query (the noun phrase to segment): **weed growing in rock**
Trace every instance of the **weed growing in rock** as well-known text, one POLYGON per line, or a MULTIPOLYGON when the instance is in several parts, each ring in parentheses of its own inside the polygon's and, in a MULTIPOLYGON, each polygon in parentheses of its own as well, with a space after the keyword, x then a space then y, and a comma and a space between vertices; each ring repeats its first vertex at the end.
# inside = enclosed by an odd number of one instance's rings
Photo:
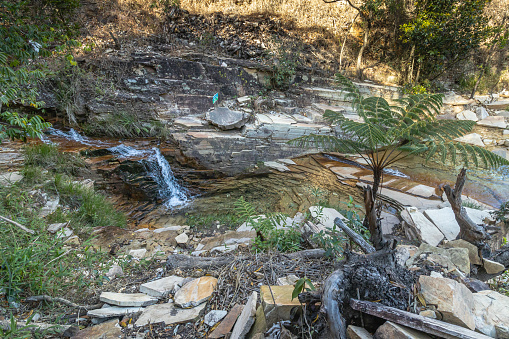
POLYGON ((281 252, 294 252, 301 249, 301 233, 295 225, 286 225, 286 216, 280 213, 277 213, 265 216, 259 216, 256 212, 253 206, 242 197, 235 202, 235 210, 239 217, 245 219, 247 224, 251 226, 257 233, 254 243, 256 248, 262 251, 271 250, 277 250, 281 252))
POLYGON ((41 171, 34 168, 37 167, 57 173, 59 173, 70 175, 77 175, 82 170, 86 168, 86 164, 82 158, 76 155, 69 153, 60 152, 57 146, 52 144, 37 144, 26 146, 24 150, 25 166, 24 173, 28 174, 29 179, 33 179, 36 173, 41 171))

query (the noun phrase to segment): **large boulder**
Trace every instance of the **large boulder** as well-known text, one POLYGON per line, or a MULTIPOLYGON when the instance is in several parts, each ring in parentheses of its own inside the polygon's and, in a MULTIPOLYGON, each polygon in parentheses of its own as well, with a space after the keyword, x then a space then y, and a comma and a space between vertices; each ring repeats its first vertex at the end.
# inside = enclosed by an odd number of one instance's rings
POLYGON ((438 310, 443 316, 444 321, 474 330, 475 328, 475 320, 472 312, 473 304, 473 294, 466 286, 451 279, 445 278, 433 277, 422 275, 418 278, 421 286, 421 292, 427 304, 436 305, 438 310))
POLYGON ((497 292, 491 290, 488 290, 473 294, 474 305, 473 310, 475 321, 476 330, 489 336, 496 338, 509 338, 509 297, 503 295, 497 292))
POLYGON ((213 125, 218 127, 223 130, 229 130, 233 129, 240 128, 246 124, 250 117, 248 113, 236 111, 233 111, 225 107, 219 107, 207 113, 206 116, 207 121, 213 125))

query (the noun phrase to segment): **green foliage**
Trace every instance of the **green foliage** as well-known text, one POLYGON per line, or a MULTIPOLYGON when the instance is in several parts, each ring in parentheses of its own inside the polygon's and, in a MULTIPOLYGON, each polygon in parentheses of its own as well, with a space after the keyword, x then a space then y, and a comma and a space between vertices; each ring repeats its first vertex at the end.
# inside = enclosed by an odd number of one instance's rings
POLYGON ((274 55, 274 64, 272 68, 272 72, 268 80, 271 88, 284 91, 289 89, 293 79, 293 77, 296 73, 296 69, 299 64, 299 60, 300 54, 294 46, 289 46, 286 44, 279 42, 275 42, 277 47, 273 53, 274 55))
POLYGON ((305 277, 304 277, 300 279, 295 283, 294 289, 292 292, 292 300, 298 297, 299 294, 305 291, 315 291, 316 289, 309 278, 305 277), (308 286, 310 287, 306 287, 306 285, 308 286))
POLYGON ((36 326, 30 323, 32 317, 28 318, 27 325, 22 327, 18 327, 17 322, 15 317, 11 313, 9 328, 4 330, 0 325, 0 337, 6 339, 15 339, 28 338, 32 336, 31 330, 36 326))
POLYGON ((62 152, 58 150, 58 146, 53 144, 34 144, 32 145, 27 145, 24 149, 25 167, 24 171, 32 178, 31 172, 37 171, 33 167, 38 167, 58 173, 61 173, 71 175, 77 175, 82 170, 86 168, 86 165, 83 159, 78 155, 62 152))
POLYGON ((443 96, 439 94, 415 94, 395 100, 395 105, 391 105, 383 97, 363 97, 356 86, 346 77, 338 74, 338 83, 345 91, 346 98, 351 99, 353 108, 364 121, 353 121, 346 118, 342 113, 329 110, 325 112, 324 117, 331 125, 335 125, 335 135, 327 136, 314 134, 295 139, 290 142, 302 146, 317 146, 327 151, 338 152, 352 154, 358 154, 363 157, 374 174, 375 180, 374 192, 376 192, 381 181, 383 169, 407 156, 414 154, 425 156, 426 160, 437 159, 444 163, 449 159, 456 165, 458 152, 465 167, 472 163, 477 167, 483 166, 487 168, 509 164, 507 160, 483 148, 458 142, 453 140, 471 131, 476 122, 470 121, 448 120, 438 120, 436 117, 440 110, 443 96))
POLYGON ((415 47, 415 54, 425 76, 433 78, 440 74, 446 69, 457 62, 464 59, 473 51, 479 48, 493 31, 488 24, 488 19, 484 14, 484 8, 491 0, 474 0, 470 1, 452 0, 438 0, 424 1, 418 0, 415 4, 414 20, 401 26, 402 41, 415 47))
POLYGON ((296 227, 291 227, 283 229, 277 229, 278 225, 284 225, 286 218, 285 216, 279 213, 272 214, 265 217, 259 216, 253 206, 242 197, 235 202, 235 210, 237 214, 242 220, 246 220, 247 224, 252 226, 257 233, 257 237, 255 240, 255 247, 262 251, 269 250, 277 250, 281 252, 294 252, 300 250, 301 235, 296 227))
POLYGON ((509 201, 505 202, 504 202, 499 209, 492 212, 489 213, 495 218, 495 219, 498 223, 498 221, 509 222, 509 201))
MULTIPOLYGON (((52 51, 63 52, 67 47, 76 45, 75 41, 68 39, 72 26, 68 24, 68 20, 79 3, 77 0, 43 0, 41 4, 35 4, 31 1, 26 0, 18 1, 0 0, 0 111, 4 105, 8 107, 14 104, 21 104, 38 109, 42 103, 37 101, 37 84, 50 73, 36 62, 43 57, 48 57, 52 51)), ((5 138, 20 139, 25 141, 27 137, 39 137, 44 129, 51 126, 36 115, 31 117, 21 115, 10 108, 0 113, 0 140, 5 138)))
POLYGON ((98 262, 104 262, 107 254, 97 253, 86 243, 80 248, 70 248, 65 246, 64 239, 46 232, 46 222, 37 215, 38 211, 33 208, 34 202, 30 194, 25 190, 16 185, 8 187, 0 187, 0 214, 20 223, 36 232, 33 236, 8 223, 1 221, 0 232, 0 293, 5 293, 9 301, 15 301, 22 297, 33 295, 45 294, 62 296, 72 289, 82 289, 86 287, 101 284, 103 280, 103 270, 108 267, 96 268, 98 262))
POLYGON ((121 111, 109 114, 104 118, 100 120, 95 120, 82 127, 84 131, 87 135, 115 137, 120 138, 149 137, 164 137, 169 133, 165 126, 161 123, 157 121, 152 121, 140 118, 134 111, 121 111))

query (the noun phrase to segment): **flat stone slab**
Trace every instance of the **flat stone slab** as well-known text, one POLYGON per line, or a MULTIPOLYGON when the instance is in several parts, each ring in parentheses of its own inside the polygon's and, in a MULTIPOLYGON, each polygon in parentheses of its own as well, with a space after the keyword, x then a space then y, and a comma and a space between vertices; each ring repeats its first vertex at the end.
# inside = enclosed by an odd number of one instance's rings
POLYGON ((475 145, 480 147, 484 147, 485 145, 482 140, 482 136, 476 133, 471 133, 458 138, 454 139, 455 141, 470 144, 475 145))
POLYGON ((252 293, 242 311, 236 322, 232 332, 231 339, 237 339, 244 338, 248 333, 255 321, 256 308, 257 296, 258 296, 257 292, 252 292, 252 293))
POLYGON ((140 292, 144 293, 150 296, 158 298, 163 298, 174 291, 176 287, 180 285, 184 279, 183 277, 175 276, 170 276, 147 283, 140 285, 140 292))
POLYGON ((132 306, 130 307, 137 306, 139 307, 144 306, 148 306, 157 303, 158 299, 147 295, 143 293, 136 293, 132 294, 122 293, 106 292, 102 292, 100 296, 100 301, 113 305, 122 306, 132 306))
POLYGON ((455 240, 460 231, 460 227, 455 218, 452 208, 448 207, 449 208, 437 209, 432 209, 424 211, 424 215, 434 224, 438 227, 438 228, 445 236, 449 240, 455 240))
POLYGON ((237 319, 241 313, 244 307, 243 305, 236 304, 228 313, 227 315, 208 337, 214 339, 222 338, 223 337, 230 332, 234 325, 237 319))
POLYGON ((477 121, 479 120, 476 113, 473 112, 469 110, 465 110, 457 114, 456 117, 459 120, 468 120, 477 121))
POLYGON ((115 320, 108 321, 98 325, 89 327, 83 330, 79 331, 76 335, 72 336, 73 339, 116 339, 122 337, 122 332, 121 328, 116 326, 118 323, 118 319, 113 319, 115 320))
POLYGON ((184 227, 180 226, 169 226, 167 227, 162 228, 158 229, 155 229, 153 232, 157 234, 170 231, 178 231, 182 229, 184 227))
POLYGON ((436 194, 435 189, 436 188, 420 184, 413 187, 406 191, 408 193, 424 197, 425 198, 429 198, 435 195, 436 194))
POLYGON ((195 307, 203 303, 209 299, 213 292, 217 284, 217 279, 213 277, 207 276, 206 276, 193 280, 187 283, 179 289, 176 293, 174 297, 175 304, 180 307, 185 308, 195 307))
POLYGON ((292 299, 292 294, 295 287, 291 285, 273 286, 264 285, 260 287, 260 296, 262 305, 268 326, 270 326, 280 320, 290 320, 292 309, 296 307, 300 308, 301 306, 298 298, 292 299))
POLYGON ((200 315, 200 314, 206 305, 205 303, 193 308, 185 309, 179 308, 173 303, 167 303, 163 304, 158 304, 147 307, 135 323, 135 326, 143 326, 149 323, 159 323, 163 322, 167 325, 181 323, 186 323, 190 321, 195 321, 200 315))
POLYGON ((309 210, 313 218, 316 218, 319 223, 328 228, 331 229, 334 227, 334 222, 335 218, 339 218, 344 221, 347 219, 344 216, 336 210, 332 208, 324 208, 320 206, 310 206, 309 210))
POLYGON ((490 127, 499 128, 505 129, 507 127, 507 123, 505 121, 505 117, 501 116, 490 116, 486 118, 477 122, 478 125, 490 127))
POLYGON ((67 223, 54 223, 56 224, 52 224, 48 225, 47 230, 47 231, 51 233, 55 233, 57 232, 67 225, 67 223))
POLYGON ((509 106, 509 100, 500 100, 486 105, 489 109, 498 110, 507 109, 509 106))
POLYGON ((109 307, 98 309, 88 311, 87 315, 91 317, 98 318, 104 318, 119 317, 127 314, 131 314, 139 312, 144 310, 144 308, 142 307, 120 307, 112 306, 114 307, 109 307))
POLYGON ((375 337, 378 339, 431 339, 431 337, 424 333, 410 328, 387 321, 381 326, 376 330, 375 337))
POLYGON ((210 112, 207 112, 206 117, 207 121, 223 130, 228 130, 232 129, 241 128, 249 119, 249 114, 242 112, 237 111, 233 111, 225 107, 219 107, 210 112))
POLYGON ((350 339, 372 339, 373 337, 367 330, 361 327, 354 326, 350 324, 347 328, 347 338, 350 339))
POLYGON ((282 172, 286 172, 291 170, 286 166, 285 165, 278 162, 272 161, 266 161, 268 162, 264 162, 264 164, 265 166, 276 170, 282 172))
POLYGON ((0 185, 5 186, 9 186, 23 179, 23 176, 19 173, 21 172, 8 172, 4 173, 1 173, 0 176, 0 185))
POLYGON ((414 207, 407 207, 401 212, 401 216, 408 225, 409 226, 405 229, 405 233, 408 238, 417 238, 433 246, 437 245, 443 240, 444 236, 442 232, 430 221, 421 213, 414 207))

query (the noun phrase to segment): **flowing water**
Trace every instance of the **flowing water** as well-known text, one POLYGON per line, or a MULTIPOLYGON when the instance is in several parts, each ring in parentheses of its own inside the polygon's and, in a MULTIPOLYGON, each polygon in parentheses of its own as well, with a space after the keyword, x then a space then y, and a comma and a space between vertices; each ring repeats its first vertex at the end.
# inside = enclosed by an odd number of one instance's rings
POLYGON ((110 141, 106 141, 89 138, 80 134, 73 129, 66 132, 56 129, 50 129, 49 133, 52 137, 41 139, 47 143, 54 143, 59 144, 58 139, 64 139, 82 145, 98 148, 105 148, 119 158, 124 159, 135 159, 140 162, 142 162, 147 170, 147 174, 152 178, 157 185, 160 198, 164 201, 164 206, 172 209, 185 206, 190 200, 190 198, 187 190, 179 184, 172 171, 170 165, 159 149, 155 147, 146 149, 138 149, 118 142, 113 146, 114 142, 110 141))

